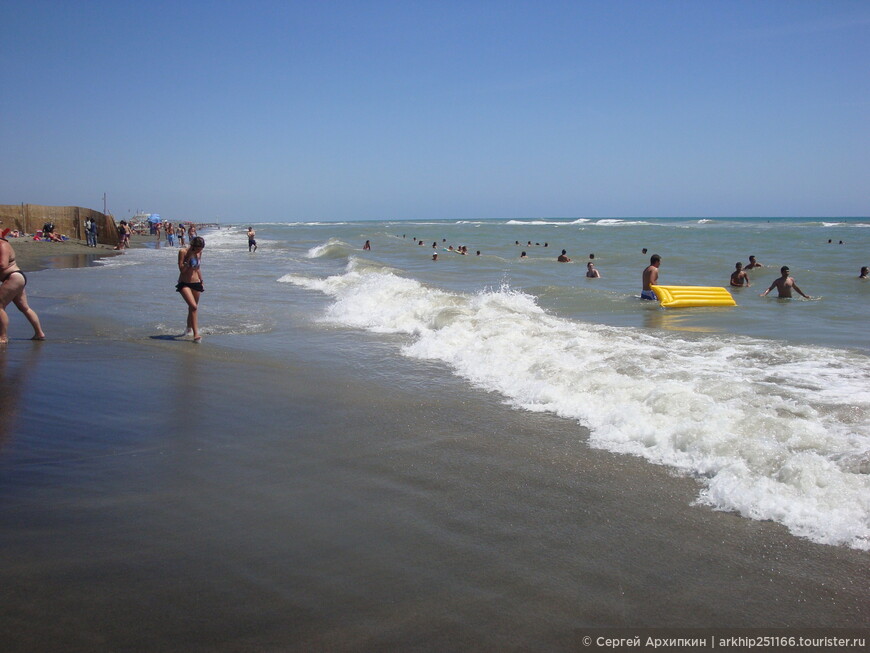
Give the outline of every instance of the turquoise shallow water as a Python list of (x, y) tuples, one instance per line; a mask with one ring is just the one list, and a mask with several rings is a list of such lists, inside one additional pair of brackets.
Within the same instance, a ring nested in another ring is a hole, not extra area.
[[(354, 255), (394, 267), (425, 282), (453, 290), (472, 292), (505, 284), (538, 297), (542, 305), (568, 317), (607, 324), (703, 330), (712, 333), (741, 334), (785, 341), (870, 350), (865, 326), (870, 308), (870, 283), (858, 281), (860, 266), (870, 265), (870, 220), (815, 220), (780, 218), (776, 219), (718, 219), (531, 220), (362, 223), (336, 225), (257, 225), (262, 238), (301, 247), (319, 244), (332, 237), (356, 250), (368, 238), (375, 244), (371, 252), (354, 251)], [(640, 292), (640, 273), (654, 252), (664, 257), (659, 279), (666, 285), (726, 286), (737, 260), (747, 264), (750, 253), (766, 266), (750, 274), (753, 287), (733, 291), (739, 307), (726, 311), (695, 310), (653, 315), (633, 300)], [(788, 265), (801, 290), (815, 298), (813, 302), (779, 302), (757, 297), (778, 276), (781, 265)], [(591, 253), (603, 279), (587, 280), (584, 272)], [(472, 257), (461, 257), (443, 250), (448, 245), (467, 245)], [(565, 248), (573, 263), (556, 266), (555, 258)], [(438, 244), (439, 265), (431, 265), (432, 242)], [(521, 251), (527, 251), (527, 260), (519, 261)], [(413, 238), (424, 242), (424, 247), (416, 247)]]

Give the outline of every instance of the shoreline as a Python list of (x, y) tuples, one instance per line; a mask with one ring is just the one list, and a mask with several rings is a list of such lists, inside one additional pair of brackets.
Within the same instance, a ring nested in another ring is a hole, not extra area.
[[(15, 252), (16, 262), (25, 273), (53, 269), (87, 267), (94, 264), (95, 260), (124, 254), (123, 250), (116, 250), (111, 245), (101, 244), (95, 248), (88, 247), (84, 240), (72, 239), (61, 242), (35, 241), (28, 237), (7, 239)], [(154, 236), (133, 234), (130, 243), (131, 248), (146, 247), (148, 242), (154, 242)]]

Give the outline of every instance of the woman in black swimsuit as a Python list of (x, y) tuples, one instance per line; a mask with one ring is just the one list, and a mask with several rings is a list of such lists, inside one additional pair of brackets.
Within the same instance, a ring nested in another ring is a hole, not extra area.
[[(28, 305), (25, 290), (27, 279), (16, 263), (14, 251), (12, 247), (4, 237), (0, 237), (0, 345), (8, 342), (7, 332), (9, 319), (5, 309), (11, 301), (21, 311), (34, 329), (33, 340), (45, 340), (45, 335), (41, 328), (38, 316)], [(9, 232), (3, 232), (4, 236)]]
[(204, 290), (201, 268), (202, 253), (205, 245), (204, 239), (197, 236), (191, 240), (189, 248), (179, 250), (178, 256), (179, 278), (175, 290), (180, 293), (188, 306), (187, 327), (187, 334), (192, 333), (194, 342), (199, 343), (201, 339), (198, 327), (197, 309), (200, 295)]

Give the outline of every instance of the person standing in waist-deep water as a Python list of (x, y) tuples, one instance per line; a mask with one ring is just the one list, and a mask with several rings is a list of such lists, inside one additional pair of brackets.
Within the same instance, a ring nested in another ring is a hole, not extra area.
[(371, 249), (371, 247), (370, 240), (366, 240), (362, 249), (366, 251), (372, 250)]
[(256, 233), (252, 226), (249, 226), (247, 232), (249, 252), (256, 251), (258, 247), (255, 238)]
[(748, 275), (743, 268), (742, 262), (737, 262), (735, 265), (735, 271), (731, 274), (730, 281), (730, 285), (733, 287), (744, 287), (742, 286), (750, 287), (751, 285)]
[(759, 296), (763, 297), (776, 287), (779, 298), (792, 298), (791, 290), (793, 289), (799, 294), (805, 298), (810, 299), (810, 296), (805, 294), (797, 285), (792, 277), (790, 277), (790, 269), (786, 266), (781, 267), (781, 277), (774, 280), (770, 287)]
[(0, 236), (0, 345), (8, 343), (8, 329), (9, 319), (5, 310), (7, 305), (11, 302), (21, 311), (34, 329), (33, 340), (45, 340), (45, 335), (41, 328), (39, 319), (35, 311), (28, 306), (25, 288), (27, 279), (16, 263), (14, 251), (12, 247), (5, 238), (9, 230), (4, 230)]
[(656, 285), (658, 281), (658, 271), (661, 261), (660, 255), (655, 254), (650, 257), (650, 265), (645, 268), (642, 275), (642, 280), (643, 284), (642, 289), (641, 298), (647, 300), (656, 300), (657, 298), (650, 286)]
[(198, 304), (200, 296), (204, 289), (201, 268), (203, 251), (205, 244), (203, 237), (196, 236), (191, 240), (189, 248), (179, 249), (178, 259), (179, 277), (176, 289), (182, 296), (188, 307), (187, 330), (185, 335), (192, 334), (194, 343), (199, 343), (201, 339), (198, 324)]

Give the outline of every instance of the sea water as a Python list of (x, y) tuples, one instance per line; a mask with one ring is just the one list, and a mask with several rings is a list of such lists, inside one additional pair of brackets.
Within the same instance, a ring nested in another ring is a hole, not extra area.
[[(298, 350), (294, 324), (341, 335), (332, 355), (347, 361), (361, 348), (378, 348), (381, 362), (368, 371), (403, 387), (414, 386), (406, 365), (391, 365), (392, 358), (420, 362), (426, 374), (462, 377), (470, 390), (496, 392), (506, 409), (550, 413), (587, 427), (590, 446), (642, 458), (698, 480), (697, 503), (752, 519), (777, 521), (796, 535), (821, 543), (870, 550), (870, 341), (866, 334), (870, 282), (856, 278), (870, 251), (870, 221), (849, 219), (532, 219), (471, 221), (293, 222), (255, 223), (259, 251), (247, 252), (246, 223), (207, 232), (203, 266), (205, 286), (200, 317), (205, 346), (255, 350), (281, 360), (282, 351)], [(62, 312), (73, 306), (79, 315), (112, 313), (112, 325), (95, 326), (97, 336), (173, 338), (184, 330), (184, 305), (174, 292), (176, 250), (163, 245), (104, 260), (101, 267), (58, 273), (55, 287), (39, 289)], [(751, 287), (732, 290), (737, 307), (669, 310), (639, 299), (642, 272), (652, 254), (661, 254), (660, 284), (726, 286), (735, 263), (754, 255), (765, 267), (750, 271)], [(779, 274), (784, 264), (810, 300), (758, 297)], [(118, 293), (68, 295), (92, 275), (112, 275)], [(603, 278), (585, 278), (586, 263), (592, 259)], [(124, 301), (123, 288), (135, 286), (135, 301)], [(467, 246), (467, 257), (449, 251), (449, 247)], [(573, 262), (555, 262), (563, 248)]]

